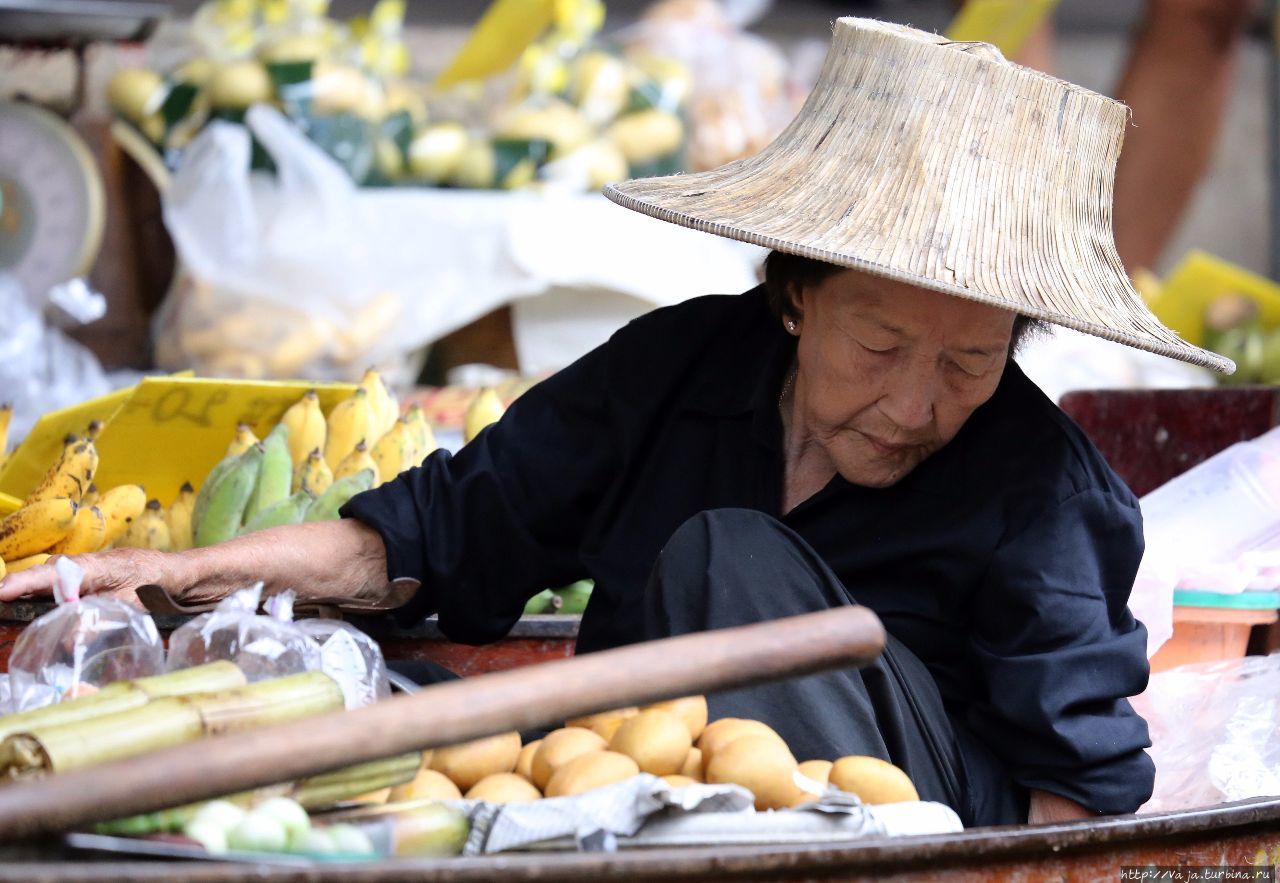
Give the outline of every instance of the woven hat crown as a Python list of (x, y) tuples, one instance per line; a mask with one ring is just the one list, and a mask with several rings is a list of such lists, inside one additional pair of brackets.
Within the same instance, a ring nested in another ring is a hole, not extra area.
[(993, 45), (957, 42), (910, 28), (867, 19), (843, 18), (835, 23), (833, 40), (818, 81), (797, 117), (762, 152), (709, 172), (636, 180), (607, 186), (604, 193), (618, 204), (674, 223), (859, 270), (992, 305), (1220, 371), (1235, 370), (1230, 360), (1186, 343), (1151, 313), (1134, 289), (1116, 251), (1112, 229), (1112, 198), (1115, 170), (1128, 118), (1127, 107), (1102, 95), (1006, 61)]

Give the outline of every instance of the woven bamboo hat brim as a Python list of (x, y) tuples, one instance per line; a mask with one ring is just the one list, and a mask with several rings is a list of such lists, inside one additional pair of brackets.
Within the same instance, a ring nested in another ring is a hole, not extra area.
[(1005, 60), (994, 47), (981, 43), (956, 43), (911, 28), (865, 19), (839, 18), (820, 78), (796, 119), (762, 152), (708, 172), (629, 181), (605, 187), (606, 196), (621, 205), (666, 221), (989, 304), (1225, 373), (1235, 370), (1231, 360), (1186, 343), (1152, 314), (1132, 285), (1115, 248), (1112, 226), (1113, 177), (1129, 113), (1122, 103)]

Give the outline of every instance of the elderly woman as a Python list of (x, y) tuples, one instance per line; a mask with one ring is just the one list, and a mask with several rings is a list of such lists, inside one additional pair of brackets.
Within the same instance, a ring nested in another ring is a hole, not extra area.
[[(127, 592), (157, 582), (187, 600), (211, 599), (255, 579), (312, 596), (380, 599), (391, 580), (411, 579), (420, 587), (397, 615), (408, 622), (435, 613), (449, 638), (477, 644), (504, 636), (537, 590), (589, 576), (597, 585), (580, 627), (580, 652), (857, 602), (875, 610), (890, 636), (876, 665), (713, 696), (712, 715), (763, 718), (782, 734), (800, 759), (871, 753), (903, 766), (924, 798), (949, 803), (969, 825), (1134, 811), (1150, 794), (1153, 776), (1146, 725), (1125, 701), (1146, 685), (1145, 631), (1125, 606), (1143, 547), (1138, 503), (1073, 423), (1031, 384), (1010, 357), (1031, 326), (1042, 319), (1222, 370), (1231, 363), (1183, 343), (1144, 308), (1115, 257), (1108, 200), (1125, 117), (1123, 108), (1100, 96), (1005, 62), (994, 50), (875, 22), (843, 19), (816, 90), (795, 122), (761, 155), (712, 172), (607, 187), (611, 199), (656, 217), (771, 247), (764, 286), (741, 295), (707, 297), (649, 314), (517, 401), (503, 419), (454, 456), (444, 452), (347, 506), (341, 522), (281, 528), (175, 556), (126, 549), (82, 558), (90, 590)], [(52, 578), (47, 567), (9, 577), (0, 599), (47, 589)]]

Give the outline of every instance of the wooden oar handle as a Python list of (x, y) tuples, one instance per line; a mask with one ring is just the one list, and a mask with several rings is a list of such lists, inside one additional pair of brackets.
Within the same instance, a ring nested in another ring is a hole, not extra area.
[(53, 776), (41, 781), (0, 787), (0, 840), (39, 835), (314, 775), (350, 765), (509, 731), (557, 725), (569, 717), (686, 695), (718, 691), (830, 669), (864, 665), (874, 660), (884, 645), (884, 630), (874, 613), (863, 607), (845, 607), (747, 626), (681, 636), (437, 685), (350, 712), (337, 712), (255, 731), (218, 737), (104, 765)]

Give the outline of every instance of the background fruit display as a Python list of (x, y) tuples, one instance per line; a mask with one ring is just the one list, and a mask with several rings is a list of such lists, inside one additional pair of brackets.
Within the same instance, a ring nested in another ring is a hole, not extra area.
[[(192, 24), (194, 55), (164, 73), (144, 67), (121, 69), (108, 84), (107, 99), (115, 114), (151, 142), (171, 166), (199, 131), (212, 120), (242, 123), (246, 109), (257, 102), (274, 104), (360, 184), (434, 186), (511, 190), (550, 185), (574, 191), (596, 191), (610, 181), (680, 170), (685, 139), (684, 106), (692, 89), (685, 66), (642, 45), (629, 52), (593, 43), (605, 17), (602, 0), (556, 2), (552, 25), (522, 53), (511, 72), (490, 87), (469, 83), (455, 89), (430, 89), (408, 81), (409, 59), (403, 38), (404, 0), (378, 0), (368, 17), (342, 23), (323, 15), (323, 4), (288, 4), (242, 0), (212, 0), (203, 6)], [(262, 149), (254, 149), (254, 167), (271, 169), (271, 159)]]

